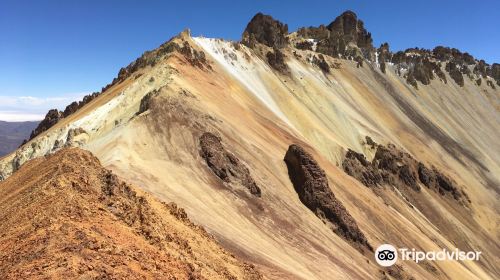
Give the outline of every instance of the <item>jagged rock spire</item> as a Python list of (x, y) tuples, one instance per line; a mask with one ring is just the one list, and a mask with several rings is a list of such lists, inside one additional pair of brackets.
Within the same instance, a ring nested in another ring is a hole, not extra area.
[(284, 24), (270, 16), (261, 13), (257, 13), (251, 20), (248, 24), (243, 34), (242, 42), (246, 45), (250, 47), (254, 46), (256, 42), (266, 45), (273, 48), (282, 48), (288, 44), (288, 40), (286, 37), (288, 33), (288, 25)]

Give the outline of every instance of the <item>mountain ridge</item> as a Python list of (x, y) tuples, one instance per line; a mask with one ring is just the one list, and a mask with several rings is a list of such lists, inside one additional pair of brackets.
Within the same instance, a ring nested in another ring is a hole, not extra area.
[[(500, 64), (496, 63), (488, 64), (484, 60), (475, 58), (466, 52), (451, 47), (437, 46), (433, 50), (416, 47), (398, 51), (394, 53), (390, 52), (388, 43), (383, 43), (379, 48), (375, 48), (372, 44), (371, 34), (364, 28), (364, 24), (353, 11), (347, 10), (340, 15), (327, 26), (321, 25), (317, 27), (300, 27), (294, 33), (307, 40), (301, 41), (289, 42), (288, 26), (268, 15), (257, 13), (250, 21), (242, 36), (241, 42), (249, 46), (254, 44), (250, 41), (255, 40), (268, 46), (281, 48), (287, 45), (294, 44), (296, 48), (304, 50), (313, 50), (314, 42), (308, 41), (311, 34), (323, 33), (323, 35), (313, 35), (314, 38), (330, 38), (330, 34), (324, 35), (327, 30), (333, 30), (342, 37), (340, 42), (335, 43), (333, 51), (327, 46), (322, 47), (314, 46), (314, 51), (326, 55), (334, 57), (344, 57), (351, 60), (356, 60), (360, 66), (365, 59), (375, 63), (385, 74), (386, 63), (396, 64), (398, 75), (403, 75), (408, 83), (418, 89), (417, 81), (427, 86), (436, 77), (443, 82), (448, 83), (442, 71), (446, 70), (458, 85), (463, 86), (463, 75), (474, 80), (476, 84), (481, 85), (483, 79), (486, 80), (487, 85), (493, 89), (500, 85)], [(147, 65), (154, 65), (155, 59), (151, 54), (163, 55), (174, 50), (176, 46), (169, 43), (171, 39), (152, 51), (148, 51), (126, 67), (120, 69), (117, 77), (109, 84), (103, 87), (100, 92), (96, 92), (84, 97), (82, 101), (69, 104), (63, 112), (53, 109), (48, 112), (39, 127), (33, 130), (29, 140), (49, 128), (61, 118), (68, 116), (89, 102), (94, 98), (128, 75)], [(352, 39), (362, 52), (358, 53), (354, 50), (345, 49)], [(330, 65), (320, 58), (319, 63), (323, 62), (323, 70), (328, 71), (336, 66)], [(279, 43), (265, 42), (265, 36), (272, 38), (276, 37)], [(189, 29), (172, 38), (181, 37), (184, 32), (190, 33)], [(256, 40), (254, 34), (260, 34), (260, 39)], [(269, 63), (274, 64), (270, 60), (275, 58), (268, 58)], [(360, 32), (359, 41), (356, 32)], [(254, 31), (248, 30), (253, 25)], [(344, 49), (339, 51), (339, 45)], [(446, 63), (444, 68), (440, 63)], [(354, 30), (355, 34), (348, 34)], [(278, 26), (273, 28), (272, 24)], [(431, 61), (433, 58), (436, 62)]]
[[(291, 46), (268, 46), (257, 41), (248, 46), (235, 42), (191, 36), (184, 32), (121, 71), (120, 78), (96, 98), (69, 116), (62, 119), (0, 162), (0, 174), (4, 179), (30, 159), (50, 154), (66, 146), (82, 147), (94, 153), (104, 165), (122, 178), (164, 201), (174, 201), (185, 209), (193, 221), (204, 226), (223, 245), (237, 256), (254, 264), (266, 276), (271, 278), (320, 279), (326, 274), (343, 279), (393, 278), (440, 279), (494, 279), (500, 272), (495, 264), (498, 260), (498, 173), (498, 108), (499, 92), (486, 84), (464, 78), (464, 85), (434, 81), (417, 89), (398, 73), (398, 66), (387, 62), (385, 74), (374, 61), (338, 58)], [(431, 262), (420, 264), (401, 262), (393, 271), (383, 269), (375, 263), (371, 254), (363, 254), (334, 231), (335, 214), (327, 224), (320, 213), (326, 204), (347, 217), (344, 224), (354, 224), (373, 247), (385, 243), (428, 250), (458, 246), (463, 250), (480, 249), (484, 254), (479, 262)], [(316, 198), (305, 206), (283, 159), (292, 144), (301, 146), (316, 162), (311, 177), (322, 174), (318, 188), (312, 188), (311, 195)], [(352, 155), (349, 150), (360, 154), (353, 156), (365, 167), (372, 166), (391, 173), (376, 186), (366, 186), (361, 178), (349, 175), (341, 164)], [(219, 139), (214, 151), (203, 148), (202, 135), (215, 135), (209, 139)], [(464, 208), (453, 196), (464, 190), (471, 204)], [(423, 164), (430, 181), (418, 179), (418, 165), (410, 157)], [(391, 148), (391, 152), (377, 154), (376, 144)], [(442, 71), (446, 79), (453, 79), (447, 71)], [(216, 161), (209, 160), (210, 153), (216, 155)], [(321, 199), (320, 192), (329, 193)], [(260, 188), (258, 193), (251, 181)]]

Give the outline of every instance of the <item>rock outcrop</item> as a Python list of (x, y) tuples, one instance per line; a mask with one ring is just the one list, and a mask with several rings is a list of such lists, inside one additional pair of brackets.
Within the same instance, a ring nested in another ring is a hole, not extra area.
[(359, 48), (363, 49), (372, 48), (372, 41), (371, 35), (364, 27), (363, 21), (359, 20), (354, 12), (350, 11), (345, 11), (331, 23), (326, 27), (332, 32), (341, 36), (345, 39), (346, 43), (355, 43)]
[[(467, 52), (462, 52), (454, 48), (438, 46), (432, 50), (420, 48), (411, 48), (393, 53), (389, 49), (389, 43), (383, 43), (378, 49), (374, 48), (371, 33), (367, 31), (362, 20), (361, 21), (353, 11), (345, 11), (328, 25), (321, 25), (317, 27), (302, 27), (297, 30), (296, 35), (288, 36), (288, 26), (274, 19), (270, 16), (259, 13), (249, 22), (242, 36), (242, 42), (252, 49), (259, 43), (274, 49), (284, 48), (291, 42), (291, 46), (297, 49), (317, 52), (331, 57), (352, 60), (357, 62), (357, 67), (363, 67), (365, 60), (376, 65), (385, 74), (389, 62), (393, 66), (396, 73), (404, 78), (408, 84), (418, 90), (419, 84), (428, 85), (436, 78), (443, 83), (448, 83), (445, 71), (449, 73), (454, 82), (460, 86), (464, 86), (464, 76), (468, 77), (473, 83), (480, 86), (479, 78), (487, 79), (487, 85), (494, 89), (493, 80), (500, 86), (500, 64), (489, 65), (483, 60), (477, 60)], [(263, 52), (270, 65), (282, 73), (285, 68), (281, 62), (282, 53), (275, 50)], [(323, 59), (313, 55), (311, 62), (318, 65), (325, 73), (329, 72)]]
[(288, 168), (288, 173), (295, 190), (297, 193), (301, 202), (321, 219), (326, 223), (332, 226), (333, 231), (345, 239), (354, 244), (356, 248), (362, 250), (366, 248), (372, 252), (372, 248), (366, 238), (359, 228), (356, 222), (343, 205), (335, 196), (329, 186), (327, 177), (323, 170), (310, 154), (301, 147), (295, 144), (290, 146), (285, 156), (284, 160)]
[(417, 176), (416, 167), (416, 161), (409, 154), (399, 150), (394, 146), (395, 145), (390, 144), (386, 147), (379, 145), (377, 148), (373, 161), (375, 168), (389, 172), (394, 178), (394, 181), (411, 188), (416, 191), (420, 191), (420, 187), (416, 181)]
[[(70, 105), (66, 106), (65, 110), (62, 112), (56, 109), (49, 110), (44, 119), (39, 123), (38, 127), (34, 129), (31, 133), (29, 140), (30, 140), (47, 130), (56, 124), (62, 119), (67, 117), (74, 113), (100, 95), (99, 91), (94, 93), (87, 95), (80, 101), (73, 101)], [(26, 140), (23, 144), (24, 144), (28, 141)]]
[(316, 65), (325, 73), (330, 73), (330, 65), (326, 61), (323, 55), (321, 54), (317, 55), (319, 56), (314, 56), (312, 60), (312, 63)]
[(266, 54), (266, 57), (268, 62), (270, 66), (279, 72), (285, 74), (289, 72), (288, 66), (285, 62), (285, 56), (278, 48), (274, 48), (272, 52), (271, 51)]
[(467, 194), (460, 189), (453, 180), (435, 168), (430, 168), (415, 159), (409, 154), (396, 148), (392, 143), (386, 146), (375, 144), (372, 139), (367, 137), (367, 142), (371, 142), (371, 147), (376, 149), (375, 155), (372, 161), (368, 161), (364, 155), (356, 152), (349, 149), (345, 156), (342, 165), (345, 172), (359, 181), (368, 187), (375, 187), (385, 185), (393, 185), (397, 187), (407, 187), (417, 192), (421, 191), (420, 183), (429, 188), (442, 195), (449, 195), (458, 202), (464, 205), (471, 203)]
[(203, 51), (199, 51), (191, 47), (189, 43), (185, 41), (182, 47), (177, 47), (179, 52), (184, 55), (185, 59), (193, 66), (206, 70), (212, 70), (212, 68)]
[(313, 49), (314, 43), (310, 41), (306, 40), (299, 42), (295, 44), (295, 48), (303, 50), (308, 50), (312, 51)]
[(354, 12), (350, 11), (346, 11), (327, 26), (322, 25), (318, 27), (301, 28), (296, 33), (301, 37), (307, 39), (313, 39), (317, 44), (316, 51), (333, 57), (337, 57), (348, 58), (356, 60), (361, 60), (365, 58), (370, 59), (373, 57), (374, 51), (371, 35), (364, 27), (363, 21), (359, 20)]
[[(373, 48), (371, 35), (364, 27), (363, 22), (357, 18), (356, 14), (351, 11), (346, 11), (327, 26), (300, 28), (297, 32), (298, 39), (294, 44), (297, 49), (310, 50), (334, 57), (353, 60), (357, 62), (357, 67), (362, 67), (364, 59), (376, 63), (382, 72), (386, 73), (387, 63), (393, 64), (397, 74), (403, 77), (409, 84), (418, 89), (418, 83), (428, 85), (437, 77), (442, 83), (448, 83), (444, 71), (448, 72), (454, 82), (460, 86), (464, 86), (464, 75), (479, 86), (478, 78), (485, 78), (489, 77), (500, 85), (500, 64), (489, 65), (483, 60), (477, 60), (471, 55), (454, 48), (439, 46), (432, 50), (419, 48), (411, 48), (394, 53), (390, 52), (388, 43), (384, 43), (377, 49)], [(494, 89), (493, 82), (487, 79), (487, 84)]]
[(63, 117), (67, 117), (72, 114), (74, 113), (87, 104), (93, 100), (98, 96), (100, 95), (100, 92), (92, 92), (94, 93), (84, 96), (82, 100), (78, 102), (76, 101), (67, 106), (63, 112)]
[(242, 42), (249, 47), (252, 48), (255, 46), (255, 43), (260, 43), (272, 48), (281, 48), (285, 47), (288, 43), (287, 34), (288, 36), (288, 25), (284, 24), (270, 16), (261, 13), (257, 13), (251, 20), (248, 24), (243, 34)]
[(208, 166), (213, 172), (218, 177), (226, 183), (234, 182), (232, 183), (240, 184), (247, 188), (252, 195), (259, 197), (261, 196), (261, 190), (252, 177), (249, 170), (244, 163), (243, 163), (234, 155), (226, 150), (223, 146), (219, 137), (209, 132), (206, 132), (200, 137), (199, 141), (201, 150), (200, 151), (201, 156), (206, 162)]
[(63, 118), (63, 113), (56, 109), (50, 109), (44, 118), (32, 132), (30, 136), (30, 140), (47, 130), (51, 127), (55, 125), (59, 120)]
[(386, 61), (390, 60), (391, 52), (390, 54), (389, 45), (386, 41), (385, 43), (381, 44), (381, 45), (377, 51), (377, 62), (379, 63), (381, 72), (386, 73)]
[(364, 155), (349, 149), (342, 163), (343, 170), (350, 176), (354, 177), (366, 186), (371, 187), (375, 187), (381, 185), (388, 176), (387, 172), (380, 170), (373, 165), (368, 161), (366, 159)]
[(438, 46), (432, 50), (417, 48), (410, 48), (403, 51), (399, 51), (394, 54), (390, 53), (381, 60), (381, 52), (379, 48), (379, 63), (388, 61), (394, 64), (398, 74), (406, 78), (407, 82), (417, 88), (417, 81), (426, 86), (437, 76), (441, 82), (447, 83), (446, 75), (444, 73), (445, 70), (457, 85), (463, 87), (465, 83), (464, 76), (478, 86), (482, 85), (479, 79), (484, 78), (491, 82), (491, 79), (500, 82), (499, 68), (498, 64), (489, 65), (483, 60), (478, 60), (466, 52), (464, 53), (454, 48)]
[(445, 68), (446, 70), (454, 81), (455, 81), (455, 83), (462, 87), (464, 86), (464, 79), (459, 67), (455, 62), (451, 61), (447, 63)]

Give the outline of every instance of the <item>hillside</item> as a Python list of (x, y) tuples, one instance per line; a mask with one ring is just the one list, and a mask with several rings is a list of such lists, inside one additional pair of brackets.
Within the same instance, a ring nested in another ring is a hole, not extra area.
[(11, 177), (0, 184), (0, 279), (73, 279), (77, 278), (138, 279), (261, 279), (259, 273), (251, 266), (236, 259), (219, 246), (204, 229), (190, 222), (183, 209), (172, 203), (161, 202), (120, 180), (111, 172), (101, 167), (99, 161), (89, 152), (73, 148), (61, 150), (49, 156), (30, 161)]
[(15, 150), (22, 144), (24, 140), (28, 138), (32, 130), (40, 123), (36, 121), (32, 122), (10, 122), (0, 121), (0, 157), (1, 157)]
[[(362, 21), (353, 12), (346, 12), (328, 24), (289, 32), (287, 26), (269, 16), (257, 14), (243, 32), (241, 42), (191, 36), (188, 29), (121, 69), (116, 79), (90, 100), (69, 114), (52, 111), (27, 144), (0, 161), (0, 179), (15, 176), (24, 163), (68, 147), (76, 146), (92, 152), (107, 169), (161, 201), (173, 201), (185, 210), (193, 222), (202, 225), (226, 250), (254, 265), (266, 277), (272, 279), (325, 279), (325, 275), (339, 279), (498, 279), (500, 275), (500, 204), (500, 143), (500, 77), (499, 64), (489, 65), (455, 49), (442, 47), (391, 52), (388, 43), (376, 48)], [(373, 250), (383, 243), (429, 251), (443, 248), (483, 251), (480, 261), (400, 262), (391, 268), (383, 268), (374, 261)]]

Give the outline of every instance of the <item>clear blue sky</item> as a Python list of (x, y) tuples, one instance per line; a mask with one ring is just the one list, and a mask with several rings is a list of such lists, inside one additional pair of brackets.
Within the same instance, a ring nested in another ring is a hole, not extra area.
[(1, 112), (43, 114), (48, 107), (61, 107), (85, 93), (99, 90), (113, 79), (120, 68), (127, 65), (145, 51), (156, 47), (188, 26), (193, 34), (237, 40), (251, 17), (259, 11), (271, 15), (288, 24), (291, 32), (302, 26), (315, 26), (329, 23), (343, 11), (350, 9), (356, 12), (372, 35), (377, 46), (384, 41), (388, 41), (393, 51), (415, 46), (429, 48), (439, 45), (456, 47), (488, 62), (500, 62), (500, 1), (427, 0), (421, 1), (333, 1), (293, 0), (289, 1), (269, 0), (239, 1), (190, 1), (86, 0), (76, 1), (70, 0), (20, 1), (0, 0), (0, 119), (4, 118)]

